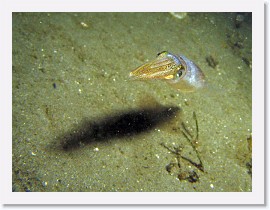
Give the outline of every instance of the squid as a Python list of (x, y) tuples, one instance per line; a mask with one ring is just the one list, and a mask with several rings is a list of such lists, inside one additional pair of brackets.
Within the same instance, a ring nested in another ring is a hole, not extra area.
[(133, 80), (153, 80), (155, 79), (160, 80), (164, 80), (170, 84), (174, 88), (180, 91), (185, 92), (193, 92), (199, 89), (204, 87), (206, 82), (205, 80), (205, 76), (201, 69), (192, 61), (187, 58), (182, 54), (176, 55), (166, 51), (162, 51), (164, 52), (159, 53), (155, 59), (148, 62), (140, 66), (134, 70), (130, 72), (129, 77)]

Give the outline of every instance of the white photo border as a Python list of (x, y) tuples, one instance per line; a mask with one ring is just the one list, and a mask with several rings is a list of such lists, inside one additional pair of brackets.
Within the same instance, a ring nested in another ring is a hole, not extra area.
[[(264, 2), (261, 0), (189, 0), (184, 1), (178, 0), (173, 0), (163, 1), (157, 0), (153, 1), (139, 0), (135, 1), (129, 0), (97, 0), (93, 1), (73, 0), (67, 0), (63, 1), (59, 0), (51, 1), (28, 0), (24, 1), (18, 0), (2, 0), (0, 17), (2, 25), (1, 30), (1, 68), (0, 72), (1, 86), (1, 133), (1, 160), (4, 168), (1, 172), (1, 183), (2, 203), (7, 204), (265, 204), (264, 151), (264, 86)], [(123, 12), (163, 12), (171, 11), (176, 12), (176, 7), (178, 12), (252, 12), (252, 64), (256, 69), (254, 68), (252, 76), (252, 126), (253, 150), (253, 154), (252, 192), (206, 192), (196, 193), (190, 192), (186, 193), (182, 192), (163, 192), (159, 193), (137, 192), (122, 193), (116, 192), (67, 192), (63, 193), (57, 192), (49, 193), (33, 192), (29, 193), (23, 192), (12, 192), (12, 12)]]

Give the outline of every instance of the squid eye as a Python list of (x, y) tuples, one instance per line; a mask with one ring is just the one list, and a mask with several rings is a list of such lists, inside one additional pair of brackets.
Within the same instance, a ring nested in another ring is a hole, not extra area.
[(176, 74), (176, 78), (178, 78), (178, 79), (182, 77), (183, 76), (185, 75), (183, 75), (184, 71), (182, 68), (181, 70), (179, 70)]

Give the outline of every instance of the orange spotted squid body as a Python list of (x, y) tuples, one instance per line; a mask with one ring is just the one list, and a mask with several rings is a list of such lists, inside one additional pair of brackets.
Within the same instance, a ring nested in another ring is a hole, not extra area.
[(204, 74), (200, 68), (192, 61), (182, 55), (175, 55), (166, 51), (162, 51), (164, 52), (159, 53), (155, 59), (144, 64), (140, 66), (134, 70), (129, 75), (131, 79), (140, 80), (153, 80), (151, 79), (165, 80), (176, 89), (183, 92), (192, 92), (205, 86), (205, 78)]

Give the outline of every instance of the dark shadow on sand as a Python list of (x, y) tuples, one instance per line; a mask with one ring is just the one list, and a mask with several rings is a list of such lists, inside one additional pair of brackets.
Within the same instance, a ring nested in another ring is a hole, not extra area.
[(158, 125), (164, 124), (174, 118), (181, 109), (178, 107), (172, 107), (158, 106), (158, 107), (138, 109), (125, 111), (99, 119), (91, 120), (86, 120), (80, 124), (77, 128), (59, 137), (63, 150), (69, 150), (78, 149), (82, 145), (88, 144), (92, 142), (105, 142), (115, 138), (123, 138), (141, 134), (150, 130), (154, 128)]

